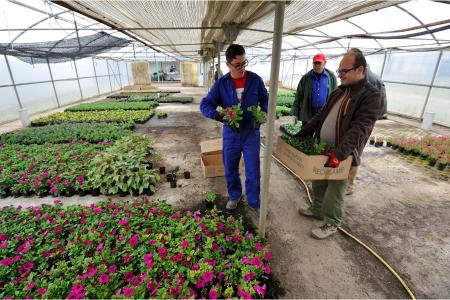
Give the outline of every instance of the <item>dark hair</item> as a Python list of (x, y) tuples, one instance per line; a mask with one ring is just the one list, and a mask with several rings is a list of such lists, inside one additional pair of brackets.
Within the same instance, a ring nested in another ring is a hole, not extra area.
[(365, 71), (367, 67), (367, 63), (365, 58), (361, 50), (357, 48), (352, 48), (347, 52), (354, 54), (355, 57), (354, 68), (356, 68), (360, 66), (363, 66), (364, 70)]
[(227, 49), (225, 53), (226, 58), (227, 62), (230, 62), (237, 56), (245, 54), (245, 50), (243, 46), (236, 44), (231, 44)]

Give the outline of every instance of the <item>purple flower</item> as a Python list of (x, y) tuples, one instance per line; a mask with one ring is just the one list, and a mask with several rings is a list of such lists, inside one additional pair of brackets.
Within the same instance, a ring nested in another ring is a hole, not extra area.
[(117, 269), (118, 268), (114, 265), (112, 265), (108, 267), (108, 272), (113, 273), (115, 273)]
[(105, 284), (109, 282), (110, 278), (108, 274), (107, 273), (103, 273), (98, 279), (101, 284)]
[(147, 254), (144, 256), (144, 262), (147, 264), (152, 262), (153, 260), (153, 254), (151, 253)]
[(254, 286), (254, 289), (257, 294), (261, 296), (261, 298), (264, 298), (266, 291), (266, 284), (265, 284), (261, 286), (257, 285)]
[(125, 275), (125, 281), (129, 282), (129, 283), (133, 281), (134, 277), (134, 276), (133, 272), (127, 272)]
[(126, 297), (130, 297), (130, 296), (134, 295), (135, 292), (133, 288), (131, 288), (123, 287), (123, 292)]
[(214, 273), (211, 271), (207, 271), (203, 274), (203, 278), (205, 282), (210, 282), (212, 281), (214, 277)]
[(254, 274), (253, 272), (249, 272), (244, 276), (244, 280), (246, 281), (250, 281), (254, 279)]

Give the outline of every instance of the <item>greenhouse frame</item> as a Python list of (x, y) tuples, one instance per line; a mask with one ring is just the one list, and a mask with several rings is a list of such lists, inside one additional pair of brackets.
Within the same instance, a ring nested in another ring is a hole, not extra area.
[[(450, 234), (448, 230), (450, 181), (450, 0), (294, 0), (290, 1), (154, 0), (0, 0), (0, 298), (87, 299), (133, 298), (178, 299), (417, 299), (450, 299)], [(322, 106), (304, 114), (301, 84), (302, 79), (313, 78), (311, 102), (320, 101)], [(225, 51), (236, 44), (245, 47), (245, 53), (227, 61)], [(372, 76), (381, 79), (374, 84), (368, 79)]]

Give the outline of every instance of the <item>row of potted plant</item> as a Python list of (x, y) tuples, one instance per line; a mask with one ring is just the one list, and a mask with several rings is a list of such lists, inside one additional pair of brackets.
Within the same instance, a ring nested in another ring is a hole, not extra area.
[(278, 118), (282, 116), (288, 116), (292, 115), (291, 108), (285, 106), (281, 106), (277, 105), (276, 108), (276, 117)]
[(96, 143), (106, 141), (114, 141), (121, 138), (121, 137), (131, 135), (134, 124), (133, 122), (129, 122), (125, 123), (65, 123), (40, 127), (26, 128), (17, 132), (7, 133), (0, 136), (0, 144), (22, 144), (26, 145), (33, 144), (56, 143), (66, 143), (72, 141), (85, 141), (91, 143)]
[(447, 136), (428, 136), (421, 138), (408, 137), (388, 138), (381, 136), (371, 136), (369, 143), (379, 147), (385, 145), (393, 148), (404, 154), (408, 154), (420, 157), (429, 161), (429, 165), (433, 166), (437, 164), (440, 170), (444, 170), (447, 165), (450, 164), (450, 138)]
[(77, 206), (63, 207), (60, 200), (55, 201), (56, 205), (45, 205), (23, 209), (10, 206), (0, 209), (0, 298), (60, 298), (78, 299), (85, 298), (108, 299), (113, 298), (148, 298), (169, 299), (205, 298), (212, 299), (235, 298), (268, 298), (268, 277), (271, 272), (270, 264), (271, 254), (261, 238), (245, 231), (241, 221), (231, 216), (224, 216), (214, 209), (204, 214), (188, 211), (184, 212), (176, 211), (168, 204), (151, 201), (145, 197), (129, 201), (114, 203), (110, 200), (93, 204), (89, 207)]
[(66, 109), (65, 111), (90, 111), (113, 110), (148, 110), (158, 106), (158, 102), (154, 101), (150, 101), (146, 102), (108, 102), (86, 103), (80, 104)]
[(119, 194), (124, 195), (128, 193), (135, 195), (144, 193), (152, 195), (156, 190), (156, 184), (160, 178), (158, 172), (153, 168), (153, 164), (158, 159), (151, 145), (151, 141), (147, 137), (138, 135), (131, 135), (123, 138), (117, 141), (113, 146), (98, 154), (94, 157), (91, 163), (91, 167), (87, 174), (88, 184), (95, 189), (99, 189), (101, 194)]
[(15, 196), (35, 194), (39, 196), (43, 196), (50, 194), (55, 196), (64, 195), (69, 195), (75, 192), (90, 189), (86, 185), (87, 177), (86, 179), (87, 172), (90, 168), (90, 162), (94, 156), (104, 150), (111, 143), (93, 144), (81, 143), (33, 145), (0, 145), (1, 154), (0, 159), (0, 196), (5, 197), (10, 195)]
[(36, 119), (31, 122), (31, 126), (41, 126), (51, 124), (57, 124), (67, 122), (74, 122), (78, 123), (87, 122), (128, 122), (132, 121), (136, 123), (144, 123), (154, 115), (154, 110), (113, 110), (111, 111), (103, 111), (69, 112), (60, 112), (44, 117)]
[(156, 100), (160, 103), (181, 103), (183, 104), (188, 103), (192, 103), (193, 101), (193, 97), (189, 96), (164, 96), (166, 97), (161, 97)]
[(281, 137), (285, 142), (300, 151), (307, 155), (325, 155), (326, 151), (330, 148), (324, 141), (312, 136), (301, 138), (296, 137), (285, 134), (284, 133)]
[(128, 98), (134, 96), (147, 96), (150, 98), (156, 99), (160, 97), (163, 97), (169, 95), (169, 92), (165, 91), (156, 91), (154, 92), (122, 92), (115, 94), (107, 96), (107, 98)]

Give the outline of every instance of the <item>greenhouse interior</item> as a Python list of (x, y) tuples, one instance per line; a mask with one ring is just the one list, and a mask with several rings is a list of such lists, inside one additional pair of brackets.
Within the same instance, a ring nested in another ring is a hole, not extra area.
[[(0, 298), (182, 298), (229, 299), (372, 298), (383, 299), (450, 298), (450, 234), (448, 230), (450, 211), (450, 1), (427, 0), (391, 1), (358, 0), (340, 1), (214, 1), (204, 0), (102, 1), (0, 0)], [(304, 80), (311, 82), (307, 91), (310, 116), (305, 120)], [(246, 51), (226, 57), (237, 43)], [(359, 52), (368, 64), (355, 65)], [(335, 143), (320, 138), (321, 128)], [(364, 82), (364, 92), (357, 94), (358, 82)], [(324, 68), (321, 75), (315, 71), (319, 63)], [(320, 109), (310, 107), (323, 99)], [(369, 80), (369, 73), (375, 77), (378, 86)]]

